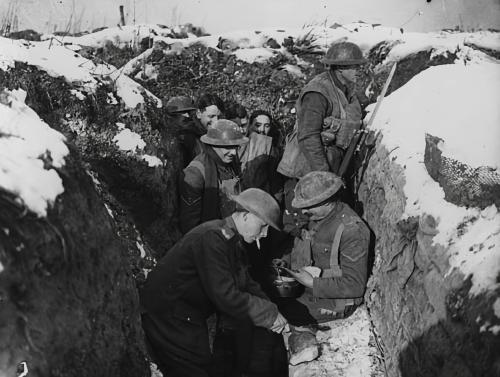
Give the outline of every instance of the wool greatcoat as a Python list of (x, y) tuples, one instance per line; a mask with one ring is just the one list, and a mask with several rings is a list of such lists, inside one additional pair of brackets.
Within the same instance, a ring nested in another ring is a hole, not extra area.
[[(256, 327), (271, 328), (278, 314), (277, 306), (268, 300), (258, 284), (249, 277), (245, 251), (242, 244), (243, 240), (239, 234), (231, 217), (220, 220), (215, 220), (204, 223), (194, 228), (169, 250), (150, 273), (144, 286), (140, 291), (140, 298), (143, 311), (143, 327), (154, 358), (165, 375), (208, 376), (211, 362), (208, 333), (206, 321), (216, 310), (237, 321), (251, 321)], [(191, 367), (191, 372), (174, 373)]]

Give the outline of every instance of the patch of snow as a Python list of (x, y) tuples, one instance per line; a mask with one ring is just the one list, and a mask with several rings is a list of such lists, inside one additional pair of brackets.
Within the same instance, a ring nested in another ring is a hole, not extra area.
[(156, 364), (152, 362), (150, 362), (150, 365), (151, 377), (163, 377), (163, 375), (159, 369), (158, 368)]
[(153, 167), (162, 166), (163, 164), (162, 160), (155, 156), (145, 154), (140, 157), (147, 162), (149, 167)]
[(319, 358), (313, 361), (307, 363), (289, 367), (290, 377), (313, 376), (338, 376), (363, 377), (372, 375), (375, 356), (380, 352), (370, 344), (371, 330), (371, 326), (368, 314), (365, 306), (360, 306), (353, 315), (348, 318), (329, 322), (321, 325), (328, 327), (328, 330), (317, 330), (316, 337), (321, 346), (321, 350)]
[(240, 48), (232, 53), (239, 59), (248, 63), (261, 62), (265, 61), (275, 55), (272, 49), (262, 48)]
[[(22, 98), (26, 96), (19, 91), (13, 92), (5, 91), (0, 94), (1, 98), (0, 105), (0, 187), (16, 195), (19, 201), (39, 216), (46, 216), (48, 206), (54, 203), (57, 196), (64, 192), (62, 179), (54, 168), (64, 167), (65, 159), (69, 152), (63, 135), (49, 127), (46, 123), (41, 120), (35, 112), (18, 99), (20, 93)], [(51, 160), (51, 167), (45, 167), (44, 156)]]
[(118, 100), (117, 102), (116, 98), (113, 93), (108, 93), (107, 96), (106, 102), (109, 104), (116, 105), (118, 104)]
[(496, 337), (500, 332), (500, 325), (494, 325), (496, 326), (492, 326), (487, 330), (489, 331), (495, 335)]
[(113, 139), (113, 140), (121, 150), (128, 151), (136, 151), (136, 149), (142, 149), (147, 145), (142, 139), (140, 135), (134, 132), (127, 128), (120, 131)]
[(145, 250), (141, 242), (136, 241), (136, 245), (140, 252), (140, 257), (143, 258), (147, 255)]
[(159, 72), (158, 68), (155, 66), (151, 64), (145, 64), (142, 68), (134, 77), (135, 79), (144, 80), (155, 80), (158, 78)]
[(92, 47), (102, 47), (109, 43), (121, 47), (130, 46), (139, 43), (143, 39), (147, 37), (153, 37), (156, 35), (167, 35), (171, 33), (171, 29), (167, 28), (163, 28), (155, 24), (138, 24), (136, 25), (128, 25), (108, 28), (92, 33), (77, 37), (67, 36), (62, 37), (49, 34), (42, 35), (41, 39), (45, 40), (55, 38), (64, 43)]
[(78, 98), (78, 99), (82, 101), (85, 100), (86, 97), (85, 96), (81, 91), (75, 89), (71, 89), (70, 92), (72, 94)]
[(140, 103), (144, 103), (143, 93), (156, 101), (158, 107), (161, 107), (161, 100), (124, 74), (120, 70), (108, 64), (100, 64), (96, 65), (90, 60), (82, 56), (65, 45), (60, 41), (51, 39), (41, 42), (32, 42), (21, 40), (13, 40), (0, 37), (0, 69), (6, 70), (13, 67), (15, 62), (23, 62), (37, 67), (54, 77), (63, 76), (66, 81), (79, 86), (90, 92), (94, 92), (101, 80), (112, 80), (116, 86), (117, 93), (123, 100), (126, 106), (133, 108)]
[(126, 127), (127, 126), (123, 123), (121, 122), (117, 122), (115, 123), (118, 128), (118, 130), (124, 130)]
[(1, 261), (0, 262), (0, 272), (1, 274), (4, 270), (4, 267)]
[(494, 313), (497, 318), (500, 318), (500, 298), (497, 298), (493, 305), (493, 309)]
[(111, 218), (114, 218), (114, 216), (113, 212), (107, 203), (104, 203), (106, 209)]
[[(406, 184), (404, 189), (406, 197), (405, 217), (431, 214), (438, 222), (437, 228), (438, 232), (433, 241), (449, 248), (451, 268), (458, 268), (466, 275), (473, 274), (471, 293), (477, 293), (485, 289), (493, 289), (498, 285), (495, 281), (500, 268), (500, 215), (492, 207), (482, 212), (479, 208), (458, 207), (444, 200), (444, 191), (428, 174), (424, 165), (425, 133), (443, 138), (443, 155), (474, 167), (489, 166), (495, 169), (500, 169), (500, 109), (497, 104), (500, 93), (500, 65), (484, 59), (466, 65), (461, 61), (451, 64), (431, 67), (412, 78), (408, 83), (385, 98), (372, 127), (382, 132), (382, 142), (391, 153), (390, 157), (406, 169)], [(465, 234), (458, 236), (456, 229), (463, 222), (472, 218)], [(371, 105), (367, 111), (372, 111), (375, 106)]]
[(303, 77), (305, 76), (301, 69), (298, 66), (289, 64), (285, 64), (282, 68), (291, 74), (297, 77)]

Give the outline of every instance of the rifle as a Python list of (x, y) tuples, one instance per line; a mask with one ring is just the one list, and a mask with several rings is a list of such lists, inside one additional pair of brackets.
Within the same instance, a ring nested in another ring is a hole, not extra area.
[(345, 174), (359, 142), (360, 146), (365, 140), (367, 131), (365, 129), (371, 126), (374, 120), (376, 114), (380, 106), (394, 74), (396, 69), (397, 63), (395, 63), (392, 67), (388, 77), (380, 94), (377, 101), (375, 108), (371, 114), (370, 118), (368, 122), (364, 128), (363, 127), (354, 134), (349, 145), (338, 172), (338, 174), (341, 178)]

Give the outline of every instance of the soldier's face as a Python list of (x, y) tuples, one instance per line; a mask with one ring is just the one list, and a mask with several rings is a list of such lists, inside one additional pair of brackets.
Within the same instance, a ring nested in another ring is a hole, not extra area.
[(211, 105), (204, 108), (206, 109), (201, 110), (197, 110), (196, 115), (197, 117), (200, 121), (203, 126), (208, 129), (209, 128), (214, 125), (221, 115), (221, 112), (216, 105)]
[(267, 135), (269, 134), (271, 125), (270, 122), (270, 118), (265, 115), (259, 115), (254, 119), (253, 124), (253, 128), (256, 132), (260, 134)]
[(342, 67), (337, 69), (342, 76), (348, 81), (352, 82), (356, 82), (357, 76), (357, 67), (353, 66), (345, 66), (347, 67)]
[(214, 150), (223, 162), (227, 164), (232, 162), (236, 159), (237, 153), (237, 146), (229, 146), (227, 147), (213, 147)]
[(269, 226), (262, 220), (258, 217), (251, 213), (245, 213), (243, 216), (243, 225), (239, 231), (246, 243), (251, 243), (257, 241), (267, 236)]
[(302, 209), (302, 212), (310, 217), (311, 220), (319, 220), (324, 218), (330, 213), (333, 208), (333, 204), (331, 203), (327, 203), (322, 205), (314, 207), (306, 208)]

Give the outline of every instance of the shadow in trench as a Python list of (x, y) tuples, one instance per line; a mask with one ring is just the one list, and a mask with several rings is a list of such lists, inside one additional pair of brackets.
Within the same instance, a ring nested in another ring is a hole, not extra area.
[(500, 376), (500, 338), (497, 331), (500, 320), (494, 313), (492, 308), (498, 297), (499, 292), (470, 297), (467, 289), (470, 285), (470, 280), (467, 280), (463, 287), (447, 296), (447, 305), (448, 309), (447, 318), (438, 322), (408, 344), (399, 355), (399, 366), (402, 377), (431, 377), (435, 376), (446, 377), (495, 377)]

